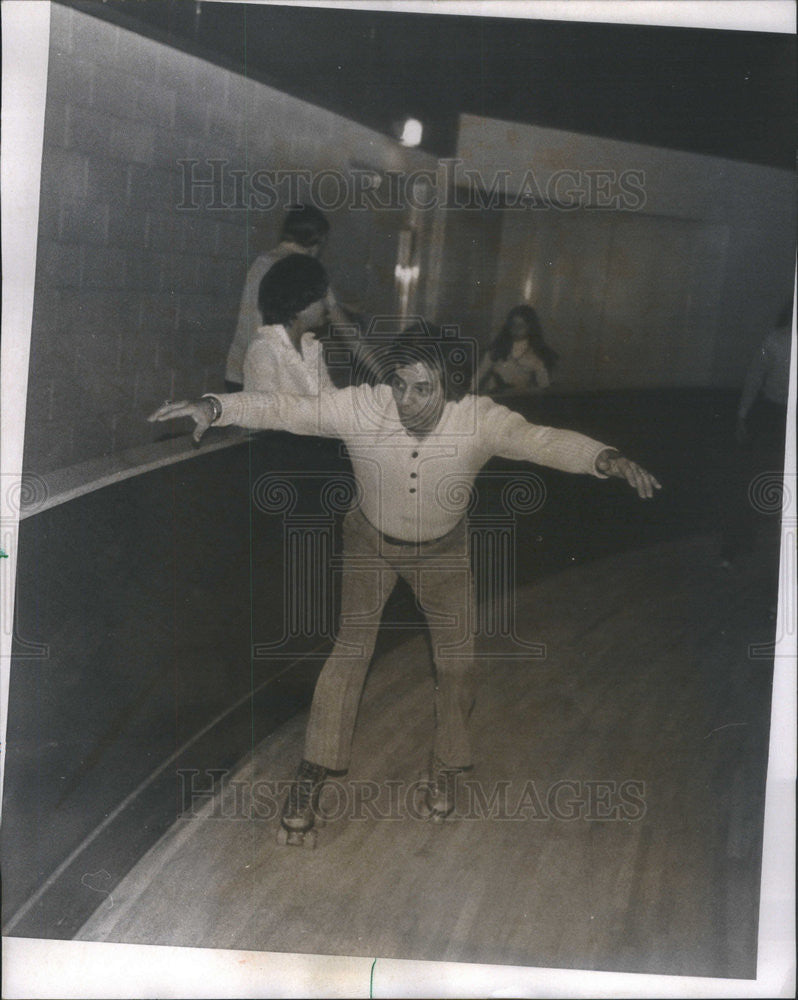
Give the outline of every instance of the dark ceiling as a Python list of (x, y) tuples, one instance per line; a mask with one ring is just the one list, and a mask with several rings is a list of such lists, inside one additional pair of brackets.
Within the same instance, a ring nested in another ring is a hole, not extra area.
[(334, 9), (168, 0), (68, 0), (71, 6), (107, 18), (204, 57), (390, 135), (393, 122), (410, 114), (425, 122), (424, 148), (439, 156), (454, 154), (458, 114), (468, 113), (788, 168), (796, 167), (796, 39), (791, 35), (747, 32)]

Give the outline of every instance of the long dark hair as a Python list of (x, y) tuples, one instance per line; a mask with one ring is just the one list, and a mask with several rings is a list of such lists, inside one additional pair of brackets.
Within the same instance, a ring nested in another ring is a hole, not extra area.
[(528, 305), (522, 304), (511, 309), (507, 316), (501, 329), (488, 350), (492, 361), (506, 360), (509, 355), (513, 342), (510, 326), (513, 319), (517, 316), (521, 317), (525, 323), (527, 330), (527, 337), (530, 345), (535, 353), (543, 362), (547, 369), (551, 371), (559, 359), (557, 352), (547, 345), (544, 339), (541, 325), (535, 309)]

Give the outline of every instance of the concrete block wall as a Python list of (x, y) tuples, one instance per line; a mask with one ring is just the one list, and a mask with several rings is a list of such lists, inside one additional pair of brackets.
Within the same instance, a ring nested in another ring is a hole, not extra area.
[[(209, 193), (197, 191), (198, 210), (187, 210), (180, 160), (197, 159), (196, 177), (210, 177), (209, 160), (219, 159), (231, 170), (347, 170), (351, 161), (372, 163), (377, 170), (429, 167), (430, 158), (336, 115), (114, 25), (55, 3), (52, 7), (50, 57), (43, 154), (38, 253), (26, 424), (25, 467), (39, 475), (153, 441), (158, 433), (144, 418), (163, 398), (178, 398), (223, 388), (224, 359), (234, 328), (240, 294), (250, 257), (276, 242), (287, 199), (266, 210), (208, 207)], [(403, 223), (402, 217), (363, 220), (362, 213), (332, 213), (333, 232), (325, 261), (339, 290), (353, 289), (358, 302), (374, 312), (388, 308), (393, 296), (392, 268), (374, 267)], [(232, 203), (232, 189), (227, 185), (224, 198)]]

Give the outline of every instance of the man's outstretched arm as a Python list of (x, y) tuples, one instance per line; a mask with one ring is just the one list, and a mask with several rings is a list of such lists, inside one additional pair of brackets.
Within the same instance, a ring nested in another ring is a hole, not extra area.
[(650, 499), (661, 485), (651, 473), (622, 455), (617, 450), (574, 431), (531, 424), (519, 414), (486, 400), (479, 402), (481, 430), (490, 453), (521, 461), (530, 461), (564, 471), (625, 479), (642, 499)]
[(167, 402), (147, 418), (151, 422), (159, 422), (188, 417), (194, 421), (193, 441), (197, 444), (211, 425), (225, 426), (234, 425), (256, 430), (284, 430), (295, 434), (328, 437), (342, 437), (357, 424), (358, 408), (354, 397), (356, 392), (372, 391), (365, 387), (360, 390), (344, 389), (313, 396), (248, 392), (220, 395), (207, 395), (196, 401)]

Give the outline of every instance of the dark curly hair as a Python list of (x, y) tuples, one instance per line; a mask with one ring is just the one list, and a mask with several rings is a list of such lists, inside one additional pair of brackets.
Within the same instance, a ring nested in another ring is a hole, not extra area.
[(264, 325), (288, 324), (305, 308), (324, 297), (328, 289), (328, 279), (324, 268), (318, 260), (305, 254), (291, 254), (275, 263), (265, 275), (259, 286), (258, 303)]
[(513, 341), (510, 326), (513, 319), (517, 316), (521, 317), (526, 324), (528, 340), (535, 353), (543, 362), (547, 369), (551, 371), (559, 359), (559, 355), (545, 343), (541, 325), (535, 309), (528, 305), (522, 304), (510, 310), (501, 329), (488, 350), (492, 361), (506, 360), (509, 355)]
[(390, 383), (397, 368), (421, 363), (440, 378), (446, 400), (459, 400), (467, 393), (474, 365), (473, 353), (470, 343), (455, 336), (444, 335), (440, 329), (419, 318), (400, 333), (384, 351), (380, 352), (375, 366), (378, 372), (377, 381)]

